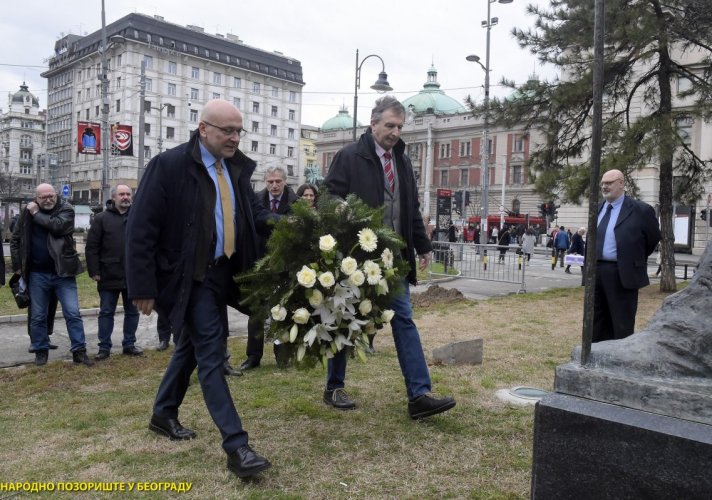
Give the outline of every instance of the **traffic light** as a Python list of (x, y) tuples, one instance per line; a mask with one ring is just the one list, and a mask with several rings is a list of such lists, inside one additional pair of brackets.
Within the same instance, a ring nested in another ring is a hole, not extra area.
[(455, 206), (458, 211), (461, 210), (462, 206), (463, 195), (462, 191), (456, 191), (455, 194)]
[(465, 191), (465, 205), (468, 206), (470, 205), (470, 193), (469, 191)]
[(560, 206), (561, 205), (556, 205), (552, 203), (550, 206), (550, 216), (551, 214), (552, 218), (556, 218), (557, 217), (558, 209)]
[(700, 218), (704, 221), (708, 220), (707, 219), (707, 209), (702, 209), (700, 212)]
[(544, 203), (543, 202), (540, 206), (540, 210), (541, 216), (542, 218), (546, 218), (548, 215), (548, 204)]

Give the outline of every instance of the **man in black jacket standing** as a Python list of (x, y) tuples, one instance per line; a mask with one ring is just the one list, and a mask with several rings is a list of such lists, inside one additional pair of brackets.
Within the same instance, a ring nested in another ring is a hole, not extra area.
[(143, 351), (135, 346), (139, 314), (133, 302), (128, 299), (124, 266), (126, 222), (132, 201), (132, 189), (126, 185), (119, 185), (111, 188), (111, 198), (112, 202), (105, 211), (95, 216), (87, 236), (85, 252), (89, 276), (96, 282), (100, 300), (100, 309), (98, 319), (98, 328), (99, 350), (95, 360), (103, 360), (109, 358), (112, 346), (111, 337), (114, 325), (114, 318), (119, 296), (121, 296), (124, 309), (123, 336), (122, 346), (123, 354), (133, 356), (143, 355)]
[(189, 142), (162, 153), (152, 159), (142, 179), (128, 220), (127, 237), (127, 281), (129, 293), (141, 313), (148, 315), (155, 308), (161, 314), (169, 315), (174, 330), (182, 333), (157, 392), (149, 429), (173, 440), (193, 439), (197, 434), (179, 424), (178, 413), (194, 370), (198, 367), (198, 377), (207, 408), (222, 436), (222, 446), (228, 456), (227, 467), (239, 477), (248, 477), (270, 468), (270, 462), (253, 451), (248, 443), (248, 434), (243, 428), (223, 372), (225, 328), (227, 321), (227, 305), (236, 305), (240, 294), (232, 276), (249, 268), (258, 254), (256, 228), (265, 228), (270, 215), (256, 199), (250, 180), (256, 164), (237, 149), (244, 132), (242, 114), (226, 100), (211, 100), (205, 104), (198, 127), (191, 135)]
[(35, 365), (46, 365), (48, 359), (49, 339), (47, 328), (48, 305), (51, 294), (55, 293), (61, 305), (71, 343), (74, 364), (92, 365), (86, 353), (85, 334), (79, 308), (76, 277), (82, 270), (73, 236), (75, 215), (73, 207), (68, 203), (58, 198), (55, 189), (50, 184), (39, 184), (36, 189), (36, 198), (26, 206), (17, 223), (10, 243), (13, 271), (27, 282), (31, 303), (31, 347), (35, 354)]
[[(405, 109), (398, 100), (389, 95), (377, 100), (371, 116), (370, 128), (360, 138), (358, 142), (346, 146), (335, 155), (325, 180), (326, 186), (330, 194), (343, 197), (353, 192), (371, 207), (385, 206), (384, 223), (402, 236), (406, 244), (405, 258), (410, 265), (410, 273), (404, 283), (404, 293), (393, 301), (390, 307), (395, 313), (391, 323), (396, 349), (409, 400), (408, 411), (411, 418), (418, 419), (444, 412), (455, 406), (455, 400), (450, 397), (437, 398), (431, 395), (431, 381), (418, 330), (413, 320), (408, 283), (416, 284), (415, 256), (417, 252), (421, 269), (425, 269), (431, 258), (432, 245), (426, 234), (419, 208), (417, 188), (410, 159), (404, 154), (405, 144), (399, 137), (405, 120)], [(323, 396), (324, 403), (343, 410), (354, 408), (355, 404), (344, 390), (347, 357), (345, 349), (328, 361), (326, 389)]]

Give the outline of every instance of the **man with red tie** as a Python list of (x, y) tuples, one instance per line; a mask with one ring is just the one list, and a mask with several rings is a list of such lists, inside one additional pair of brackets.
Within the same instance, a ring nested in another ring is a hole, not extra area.
[[(300, 199), (287, 183), (287, 175), (283, 167), (271, 167), (266, 170), (264, 177), (266, 187), (257, 193), (258, 200), (273, 213), (282, 215), (289, 212), (291, 204)], [(245, 371), (259, 367), (264, 351), (264, 324), (260, 321), (256, 321), (251, 318), (248, 322), (248, 336), (246, 350), (247, 359), (240, 366), (240, 370)], [(266, 239), (262, 238), (260, 242), (260, 257), (266, 253)], [(274, 351), (278, 364), (282, 364), (279, 358), (279, 348), (275, 344)]]
[[(431, 258), (432, 244), (427, 236), (421, 214), (415, 178), (411, 161), (404, 152), (406, 143), (399, 137), (405, 121), (405, 108), (395, 97), (385, 96), (377, 101), (371, 115), (370, 126), (357, 142), (347, 145), (336, 154), (331, 164), (325, 183), (330, 194), (344, 198), (352, 192), (372, 207), (384, 207), (384, 224), (402, 236), (406, 244), (403, 257), (410, 265), (410, 272), (405, 280), (403, 293), (392, 301), (390, 308), (395, 312), (391, 325), (395, 345), (408, 396), (408, 414), (413, 419), (419, 419), (447, 411), (456, 405), (452, 397), (436, 397), (431, 394), (431, 381), (418, 330), (413, 320), (409, 291), (409, 286), (416, 283), (416, 253), (421, 269), (426, 269)], [(357, 406), (344, 389), (347, 359), (347, 350), (342, 350), (328, 361), (326, 388), (323, 397), (325, 403), (339, 410), (351, 409)]]

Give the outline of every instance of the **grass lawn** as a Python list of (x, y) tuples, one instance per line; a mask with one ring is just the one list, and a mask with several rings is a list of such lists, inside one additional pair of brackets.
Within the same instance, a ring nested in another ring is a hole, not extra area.
[[(94, 308), (99, 307), (99, 297), (95, 283), (85, 271), (77, 277), (77, 284), (80, 304), (80, 308)], [(0, 316), (22, 314), (26, 314), (26, 309), (20, 310), (17, 306), (8, 285), (0, 288)], [(6, 284), (10, 280), (11, 274), (7, 274), (6, 279)], [(8, 265), (6, 269), (10, 270), (12, 268)]]
[[(273, 468), (256, 481), (242, 482), (227, 471), (219, 434), (207, 412), (195, 374), (180, 413), (180, 420), (199, 434), (197, 440), (173, 443), (146, 430), (153, 398), (170, 353), (149, 352), (139, 359), (118, 356), (88, 369), (57, 360), (41, 368), (29, 366), (0, 370), (0, 481), (58, 481), (191, 482), (192, 490), (183, 496), (193, 498), (522, 498), (529, 497), (534, 407), (511, 407), (496, 399), (495, 391), (522, 384), (551, 390), (555, 366), (567, 361), (581, 334), (583, 289), (565, 289), (503, 297), (475, 303), (467, 301), (415, 311), (426, 353), (450, 341), (484, 338), (484, 363), (478, 366), (430, 366), (435, 392), (456, 396), (458, 404), (451, 412), (415, 423), (407, 417), (405, 392), (391, 336), (381, 333), (376, 338), (377, 354), (366, 362), (350, 361), (346, 386), (360, 406), (352, 412), (338, 412), (321, 403), (325, 374), (319, 369), (304, 371), (277, 368), (268, 348), (261, 368), (228, 382), (253, 448), (273, 461)], [(641, 293), (637, 328), (642, 328), (665, 296), (650, 286)], [(244, 354), (244, 338), (229, 343), (236, 361)], [(143, 493), (146, 498), (173, 498), (175, 493)], [(75, 498), (76, 493), (54, 493), (52, 497)], [(117, 495), (91, 493), (86, 498)]]

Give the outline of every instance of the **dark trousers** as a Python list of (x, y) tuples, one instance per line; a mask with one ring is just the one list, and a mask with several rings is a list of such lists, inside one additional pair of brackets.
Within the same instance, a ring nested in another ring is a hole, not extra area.
[(637, 310), (638, 298), (638, 289), (624, 289), (621, 285), (616, 262), (603, 262), (599, 261), (597, 264), (596, 283), (594, 299), (594, 319), (592, 341), (597, 342), (624, 338), (634, 333), (635, 318)]
[(199, 381), (207, 408), (222, 436), (224, 450), (229, 454), (248, 442), (248, 434), (243, 428), (228, 387), (223, 371), (225, 351), (225, 335), (224, 326), (227, 319), (227, 307), (224, 301), (214, 289), (204, 283), (194, 282), (186, 312), (184, 327), (158, 390), (153, 410), (155, 415), (165, 418), (177, 418), (179, 408), (183, 401), (192, 373), (197, 365)]
[(169, 319), (167, 315), (162, 314), (158, 314), (157, 325), (157, 330), (159, 341), (164, 341), (169, 342), (171, 338), (171, 335), (173, 335), (173, 341), (174, 345), (177, 345), (180, 337), (180, 332), (172, 332), (172, 326)]

